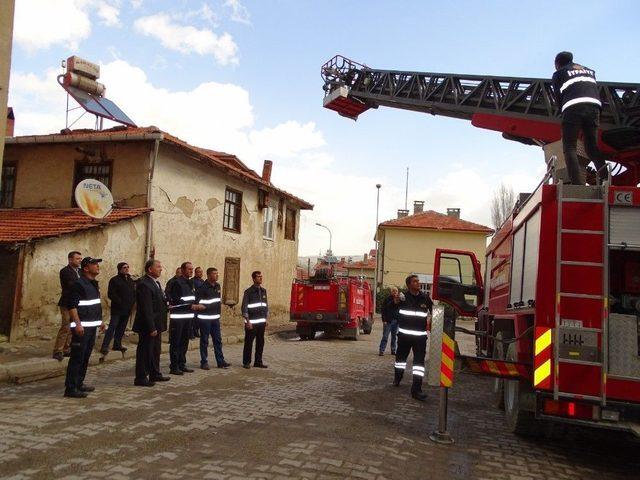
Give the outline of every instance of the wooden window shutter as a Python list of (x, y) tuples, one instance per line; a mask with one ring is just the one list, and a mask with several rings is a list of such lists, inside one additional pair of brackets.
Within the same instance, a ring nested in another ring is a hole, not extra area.
[(239, 303), (240, 272), (240, 258), (226, 257), (224, 267), (223, 290), (223, 302), (227, 305), (233, 306)]

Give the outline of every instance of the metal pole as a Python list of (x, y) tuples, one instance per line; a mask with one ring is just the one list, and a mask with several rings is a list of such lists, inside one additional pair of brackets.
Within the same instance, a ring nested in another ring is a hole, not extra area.
[(439, 410), (439, 418), (437, 430), (433, 432), (429, 435), (429, 439), (436, 443), (445, 444), (450, 444), (454, 443), (454, 439), (450, 435), (447, 430), (447, 417), (448, 391), (448, 387), (440, 387)]
[(405, 210), (409, 209), (408, 208), (408, 190), (409, 172), (409, 167), (407, 167), (406, 172), (406, 179), (405, 198)]
[(316, 223), (316, 226), (319, 226), (326, 229), (329, 233), (330, 240), (329, 247), (329, 251), (332, 255), (332, 233), (330, 229), (326, 226), (322, 224), (318, 223)]
[(374, 275), (373, 298), (373, 312), (376, 313), (377, 303), (378, 284), (379, 248), (379, 242), (377, 238), (377, 234), (379, 222), (379, 206), (380, 192), (381, 184), (376, 184), (377, 191), (376, 212), (376, 223), (374, 236), (375, 240), (376, 264)]

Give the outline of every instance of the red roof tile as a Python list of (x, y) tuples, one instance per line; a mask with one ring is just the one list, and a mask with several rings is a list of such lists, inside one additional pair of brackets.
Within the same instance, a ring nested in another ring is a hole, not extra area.
[(147, 208), (115, 209), (104, 219), (97, 220), (87, 216), (78, 208), (72, 209), (0, 209), (0, 244), (15, 243), (25, 243), (31, 241), (73, 233), (98, 227), (137, 217), (151, 211), (151, 209)]
[[(81, 129), (60, 133), (44, 135), (30, 135), (8, 139), (7, 144), (56, 143), (75, 140), (82, 141), (82, 137), (90, 137), (94, 140), (117, 141), (153, 140), (154, 136), (162, 135), (162, 141), (175, 146), (197, 156), (198, 160), (210, 166), (219, 168), (232, 175), (238, 176), (243, 180), (263, 187), (267, 190), (276, 192), (290, 199), (302, 209), (313, 209), (313, 205), (290, 193), (276, 187), (272, 184), (263, 180), (255, 171), (249, 168), (234, 155), (194, 146), (154, 126), (144, 127), (130, 127), (118, 126), (110, 129), (102, 130)], [(139, 138), (142, 136), (149, 136), (146, 138)]]
[(482, 232), (488, 234), (494, 233), (491, 228), (478, 224), (457, 218), (457, 217), (439, 213), (432, 210), (429, 210), (424, 212), (397, 219), (387, 221), (380, 224), (380, 228), (389, 227), (416, 228), (436, 230), (464, 231), (471, 232)]

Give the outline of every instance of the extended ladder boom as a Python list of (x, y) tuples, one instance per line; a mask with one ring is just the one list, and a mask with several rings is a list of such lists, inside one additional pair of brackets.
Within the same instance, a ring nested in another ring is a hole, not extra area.
[[(529, 143), (546, 144), (560, 139), (558, 111), (550, 79), (525, 78), (414, 72), (373, 69), (337, 55), (321, 68), (325, 93), (324, 106), (354, 120), (367, 109), (385, 106), (469, 120), (476, 126), (503, 132), (505, 137)], [(598, 82), (602, 104), (601, 126), (606, 144), (617, 151), (640, 147), (640, 84)]]

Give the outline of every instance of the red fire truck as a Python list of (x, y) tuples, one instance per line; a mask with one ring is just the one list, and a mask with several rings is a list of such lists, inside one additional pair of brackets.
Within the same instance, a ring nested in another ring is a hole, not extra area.
[(598, 83), (602, 102), (600, 148), (609, 155), (612, 179), (599, 186), (593, 173), (587, 174), (585, 185), (563, 185), (563, 157), (558, 145), (561, 135), (558, 114), (549, 80), (539, 79), (424, 73), (372, 69), (338, 56), (323, 66), (325, 106), (353, 120), (368, 109), (387, 106), (470, 120), (474, 126), (500, 131), (505, 138), (544, 147), (549, 171), (532, 194), (521, 195), (513, 212), (494, 237), (487, 249), (483, 281), (479, 262), (471, 252), (437, 250), (435, 259), (433, 297), (451, 304), (460, 315), (476, 317), (476, 357), (461, 357), (471, 371), (495, 377), (496, 404), (505, 410), (507, 424), (515, 433), (530, 434), (561, 421), (628, 431), (640, 436), (640, 187), (640, 84)]
[(296, 331), (302, 340), (314, 340), (316, 332), (322, 331), (332, 335), (357, 340), (361, 332), (365, 334), (371, 334), (373, 323), (373, 305), (372, 290), (368, 282), (355, 277), (338, 278), (334, 276), (331, 269), (323, 269), (317, 271), (313, 277), (307, 280), (295, 280), (291, 287), (290, 321), (296, 322)]

